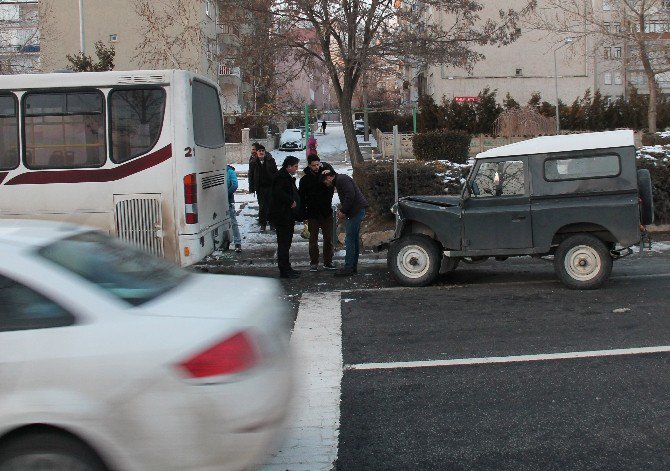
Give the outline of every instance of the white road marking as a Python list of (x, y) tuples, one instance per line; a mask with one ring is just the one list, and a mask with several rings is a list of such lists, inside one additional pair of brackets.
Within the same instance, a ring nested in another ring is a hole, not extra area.
[(341, 382), (343, 374), (341, 315), (341, 292), (327, 292), (325, 293), (306, 293), (302, 295), (295, 325), (291, 338), (296, 367), (296, 389), (291, 416), (286, 425), (282, 443), (278, 451), (272, 455), (266, 464), (259, 469), (263, 471), (310, 471), (331, 470), (337, 457), (339, 438)]
[(463, 366), (489, 364), (512, 363), (559, 360), (635, 355), (655, 353), (670, 353), (670, 346), (654, 346), (650, 347), (604, 350), (558, 353), (493, 357), (468, 358), (445, 360), (437, 360), (381, 363), (367, 363), (346, 365), (344, 369), (351, 370), (369, 370), (415, 368), (440, 367)]

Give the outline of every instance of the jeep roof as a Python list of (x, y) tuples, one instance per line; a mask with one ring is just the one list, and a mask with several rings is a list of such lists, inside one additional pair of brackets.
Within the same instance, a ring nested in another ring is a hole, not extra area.
[(630, 129), (613, 131), (551, 136), (543, 136), (498, 147), (477, 154), (476, 159), (524, 155), (542, 154), (583, 150), (634, 146), (634, 132)]

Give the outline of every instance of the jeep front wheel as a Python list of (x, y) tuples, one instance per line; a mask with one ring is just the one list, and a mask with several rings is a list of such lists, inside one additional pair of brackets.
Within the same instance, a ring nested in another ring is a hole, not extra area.
[(395, 278), (404, 286), (426, 286), (433, 282), (438, 275), (441, 261), (441, 252), (438, 243), (428, 236), (419, 234), (413, 234), (404, 237), (394, 242), (389, 249), (388, 258), (388, 266)]
[(608, 279), (612, 268), (612, 258), (605, 244), (597, 237), (587, 234), (577, 234), (566, 239), (561, 243), (556, 251), (554, 261), (555, 271), (561, 282), (571, 289), (597, 289)]

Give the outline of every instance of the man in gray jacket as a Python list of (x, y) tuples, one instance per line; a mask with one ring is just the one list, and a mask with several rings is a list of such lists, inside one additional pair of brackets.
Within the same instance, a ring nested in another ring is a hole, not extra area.
[(334, 186), (337, 190), (338, 196), (340, 200), (340, 205), (337, 213), (338, 219), (346, 219), (346, 232), (345, 245), (346, 251), (344, 268), (336, 272), (334, 276), (350, 276), (357, 273), (357, 267), (360, 249), (360, 230), (362, 221), (365, 215), (365, 209), (369, 206), (367, 201), (358, 187), (352, 178), (345, 174), (338, 174), (333, 170), (324, 170), (322, 173), (323, 183), (328, 187)]

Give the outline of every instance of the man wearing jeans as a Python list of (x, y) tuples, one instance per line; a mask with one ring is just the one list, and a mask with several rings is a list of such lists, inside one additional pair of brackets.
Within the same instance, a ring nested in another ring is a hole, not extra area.
[(346, 219), (346, 232), (345, 245), (346, 251), (344, 268), (336, 272), (334, 276), (350, 276), (357, 273), (357, 268), (360, 249), (360, 229), (362, 221), (365, 215), (365, 209), (368, 205), (367, 201), (360, 190), (351, 177), (345, 174), (337, 174), (333, 171), (325, 170), (322, 173), (323, 183), (328, 187), (334, 186), (337, 190), (340, 201), (340, 206), (337, 213), (338, 219)]

